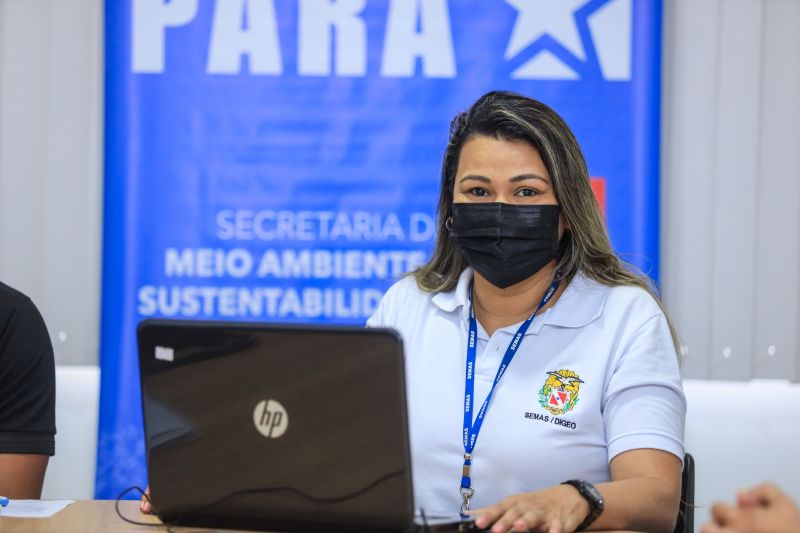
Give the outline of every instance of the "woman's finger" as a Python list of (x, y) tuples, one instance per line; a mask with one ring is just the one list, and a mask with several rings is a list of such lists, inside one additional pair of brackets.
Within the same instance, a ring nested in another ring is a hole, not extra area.
[(492, 533), (505, 533), (511, 529), (514, 523), (522, 514), (521, 510), (516, 506), (512, 506), (506, 510), (494, 524), (491, 529)]
[(503, 513), (505, 509), (501, 504), (496, 504), (491, 506), (469, 512), (470, 515), (476, 516), (475, 524), (482, 529), (486, 528), (497, 520)]
[(548, 533), (564, 533), (565, 529), (563, 523), (560, 519), (556, 518), (550, 521), (549, 526), (547, 530)]
[(720, 526), (725, 526), (731, 523), (739, 513), (738, 508), (724, 503), (718, 503), (713, 505), (711, 511), (712, 517), (715, 523)]
[(700, 533), (737, 533), (736, 531), (725, 527), (722, 527), (712, 523), (707, 523), (701, 528)]
[(543, 524), (543, 517), (539, 511), (531, 509), (525, 512), (514, 524), (516, 530), (523, 531), (535, 529)]
[(140, 511), (145, 514), (148, 514), (152, 513), (152, 506), (149, 499), (149, 487), (142, 496), (140, 503)]
[(771, 483), (765, 483), (751, 488), (743, 495), (750, 501), (763, 505), (769, 505), (786, 497), (784, 493), (775, 485)]

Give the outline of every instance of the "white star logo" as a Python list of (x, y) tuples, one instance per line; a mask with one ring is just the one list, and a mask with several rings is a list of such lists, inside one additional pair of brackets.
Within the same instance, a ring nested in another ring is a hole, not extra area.
[[(631, 79), (632, 15), (631, 0), (610, 0), (577, 17), (588, 26), (589, 33), (582, 36), (576, 16), (591, 0), (504, 0), (518, 12), (505, 53), (505, 60), (512, 60), (542, 38), (548, 35), (553, 41), (547, 43), (530, 58), (512, 72), (511, 77), (517, 79), (551, 79), (576, 80), (580, 78), (579, 71), (598, 72), (607, 80), (627, 81)], [(584, 44), (584, 39), (590, 39), (594, 49), (594, 56), (588, 59)], [(557, 42), (557, 48), (553, 48), (551, 42)]]
[(549, 34), (579, 59), (584, 60), (585, 54), (574, 16), (575, 11), (589, 2), (587, 0), (504, 0), (517, 10), (518, 14), (505, 54), (505, 59), (510, 59), (544, 35)]

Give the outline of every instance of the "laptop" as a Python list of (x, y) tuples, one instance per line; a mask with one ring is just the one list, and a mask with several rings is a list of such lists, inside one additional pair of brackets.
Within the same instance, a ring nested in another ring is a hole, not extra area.
[(414, 510), (408, 437), (402, 341), (394, 330), (341, 327), (322, 327), (147, 319), (137, 329), (149, 484), (153, 508), (164, 523), (177, 525), (283, 531), (406, 531), (414, 526)]

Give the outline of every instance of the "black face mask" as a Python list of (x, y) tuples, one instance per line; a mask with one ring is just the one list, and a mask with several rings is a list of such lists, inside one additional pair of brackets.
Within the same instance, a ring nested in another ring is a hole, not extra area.
[(560, 205), (516, 205), (497, 203), (454, 203), (449, 239), (457, 246), (467, 263), (491, 283), (500, 288), (505, 288), (529, 278), (559, 255), (558, 233)]

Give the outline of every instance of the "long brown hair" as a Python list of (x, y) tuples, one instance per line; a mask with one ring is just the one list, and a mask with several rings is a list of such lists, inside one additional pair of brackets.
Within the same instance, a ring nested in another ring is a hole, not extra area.
[(457, 248), (450, 242), (445, 222), (452, 214), (454, 183), (461, 150), (466, 140), (474, 136), (483, 136), (516, 141), (525, 141), (537, 149), (551, 177), (556, 198), (560, 205), (569, 229), (562, 238), (557, 269), (567, 283), (579, 272), (606, 286), (626, 285), (639, 287), (647, 291), (664, 311), (677, 352), (678, 340), (675, 330), (648, 278), (633, 271), (631, 266), (622, 262), (612, 249), (603, 216), (591, 187), (584, 156), (573, 133), (563, 119), (553, 109), (542, 103), (514, 92), (494, 91), (481, 96), (468, 110), (457, 115), (450, 124), (450, 136), (442, 163), (440, 196), (437, 211), (437, 238), (434, 252), (429, 262), (416, 270), (413, 274), (420, 289), (429, 292), (448, 291), (455, 287), (460, 275), (467, 265)]

